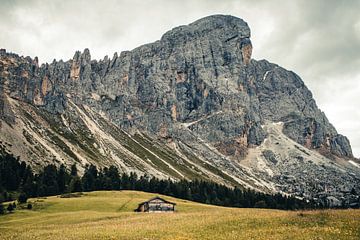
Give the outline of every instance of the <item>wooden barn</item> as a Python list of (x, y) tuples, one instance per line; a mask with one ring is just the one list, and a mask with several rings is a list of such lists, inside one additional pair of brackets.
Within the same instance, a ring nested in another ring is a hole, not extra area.
[(162, 198), (158, 197), (155, 197), (147, 201), (140, 203), (135, 211), (138, 212), (174, 212), (175, 210), (175, 205), (177, 204), (168, 201)]

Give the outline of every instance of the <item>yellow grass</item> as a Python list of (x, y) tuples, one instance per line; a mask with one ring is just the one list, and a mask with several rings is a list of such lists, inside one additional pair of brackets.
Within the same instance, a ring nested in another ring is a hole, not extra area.
[(49, 239), (53, 240), (62, 239), (133, 239), (222, 239), (226, 240), (237, 239), (345, 239), (360, 239), (360, 210), (335, 210), (299, 212), (274, 210), (226, 208), (200, 204), (168, 197), (166, 199), (177, 203), (177, 211), (173, 213), (137, 213), (133, 212), (137, 204), (154, 196), (154, 194), (132, 191), (108, 191), (106, 192), (92, 192), (78, 198), (69, 198), (49, 197), (45, 199), (30, 199), (34, 204), (34, 210), (18, 210), (14, 213), (0, 217), (0, 239)]

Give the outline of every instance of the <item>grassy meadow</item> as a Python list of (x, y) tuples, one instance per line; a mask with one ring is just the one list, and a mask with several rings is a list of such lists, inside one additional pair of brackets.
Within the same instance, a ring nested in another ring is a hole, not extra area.
[(164, 196), (164, 198), (177, 204), (175, 213), (137, 213), (133, 212), (139, 203), (157, 195), (134, 191), (103, 191), (86, 193), (82, 197), (70, 198), (51, 197), (32, 199), (28, 200), (34, 205), (32, 210), (18, 209), (14, 212), (0, 217), (0, 239), (49, 239), (53, 240), (74, 239), (142, 239), (146, 240), (155, 239), (222, 239), (226, 240), (237, 239), (333, 239), (360, 239), (360, 210), (335, 210), (313, 211), (287, 211), (260, 209), (249, 209), (229, 208), (206, 205)]

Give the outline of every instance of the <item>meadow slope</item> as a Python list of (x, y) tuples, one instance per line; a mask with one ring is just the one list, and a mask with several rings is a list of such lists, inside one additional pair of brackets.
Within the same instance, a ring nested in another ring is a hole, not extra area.
[(138, 203), (157, 195), (148, 193), (133, 191), (104, 191), (85, 193), (82, 197), (72, 198), (47, 197), (47, 198), (30, 199), (34, 206), (33, 210), (18, 210), (14, 213), (0, 216), (0, 239), (50, 239), (54, 240), (69, 239), (193, 239), (286, 239), (360, 239), (360, 210), (341, 210), (307, 211), (302, 212), (259, 209), (247, 209), (227, 208), (201, 204), (164, 196), (168, 200), (177, 203), (177, 211), (173, 213), (137, 213), (133, 212)]

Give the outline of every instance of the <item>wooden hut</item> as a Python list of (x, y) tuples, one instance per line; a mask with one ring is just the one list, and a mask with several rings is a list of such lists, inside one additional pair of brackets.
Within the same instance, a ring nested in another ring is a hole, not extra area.
[(147, 201), (143, 202), (139, 204), (137, 209), (134, 210), (137, 212), (174, 212), (175, 210), (175, 205), (177, 204), (168, 201), (162, 198), (158, 197), (155, 197)]

